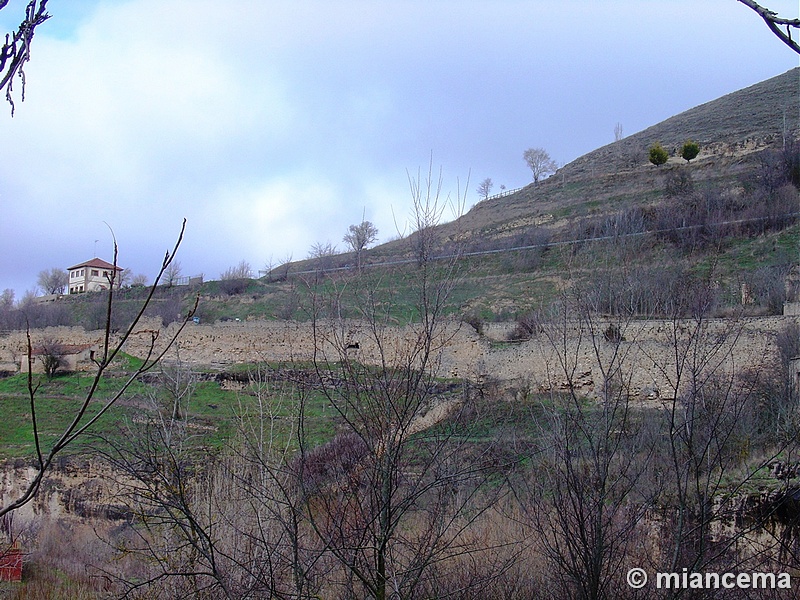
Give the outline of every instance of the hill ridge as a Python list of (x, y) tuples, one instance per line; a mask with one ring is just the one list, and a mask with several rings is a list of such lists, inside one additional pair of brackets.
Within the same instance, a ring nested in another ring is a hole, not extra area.
[[(472, 237), (492, 234), (498, 230), (510, 231), (548, 221), (548, 215), (579, 198), (601, 206), (622, 187), (632, 187), (629, 179), (658, 172), (647, 160), (648, 147), (655, 142), (661, 143), (674, 155), (684, 141), (691, 139), (700, 144), (701, 154), (691, 164), (698, 178), (713, 177), (743, 155), (774, 145), (784, 136), (800, 138), (800, 66), (782, 74), (689, 109), (633, 134), (584, 154), (561, 168), (551, 177), (537, 184), (531, 183), (512, 194), (495, 197), (479, 202), (460, 218), (440, 226), (443, 236), (450, 239), (460, 236)], [(673, 157), (672, 163), (683, 161)]]

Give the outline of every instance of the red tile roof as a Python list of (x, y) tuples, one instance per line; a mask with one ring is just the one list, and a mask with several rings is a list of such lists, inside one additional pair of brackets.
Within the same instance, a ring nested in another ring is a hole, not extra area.
[(67, 270), (69, 271), (80, 268), (85, 267), (97, 268), (110, 270), (115, 269), (119, 271), (124, 270), (118, 266), (117, 267), (101, 259), (97, 258), (92, 259), (68, 268)]

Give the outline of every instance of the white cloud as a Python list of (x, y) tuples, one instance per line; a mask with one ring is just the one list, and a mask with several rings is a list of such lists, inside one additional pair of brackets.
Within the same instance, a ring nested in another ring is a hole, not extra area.
[[(183, 216), (190, 220), (181, 260), (186, 270), (214, 276), (243, 257), (256, 266), (270, 255), (303, 257), (312, 242), (339, 242), (349, 224), (359, 221), (363, 208), (387, 240), (409, 215), (406, 169), (426, 168), (430, 151), (445, 170), (445, 195), (472, 169), (472, 188), (487, 175), (513, 189), (529, 181), (520, 153), (528, 146), (545, 146), (562, 162), (612, 140), (614, 123), (621, 121), (628, 133), (696, 104), (791, 68), (779, 43), (756, 16), (733, 0), (676, 0), (670, 3), (609, 0), (545, 2), (540, 0), (341, 0), (250, 0), (222, 3), (211, 0), (94, 0), (52, 4), (53, 19), (37, 32), (24, 104), (18, 102), (14, 119), (0, 113), (0, 142), (6, 151), (0, 166), (0, 198), (4, 212), (0, 227), (0, 255), (12, 256), (27, 248), (14, 263), (14, 277), (32, 280), (41, 268), (84, 260), (97, 239), (107, 240), (109, 222), (123, 245), (125, 261), (137, 271), (152, 269), (172, 241)], [(724, 14), (725, 28), (707, 25)], [(5, 266), (0, 278), (12, 280)], [(789, 12), (778, 0), (774, 9)], [(730, 42), (744, 38), (745, 48)]]

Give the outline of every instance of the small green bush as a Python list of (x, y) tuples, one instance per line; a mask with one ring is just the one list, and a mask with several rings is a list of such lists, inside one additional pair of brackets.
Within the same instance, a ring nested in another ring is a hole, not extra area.
[(663, 147), (660, 143), (655, 143), (650, 147), (649, 152), (649, 160), (653, 165), (659, 166), (666, 163), (669, 157), (668, 153)]
[(699, 153), (699, 145), (691, 140), (687, 140), (683, 145), (681, 151), (681, 157), (687, 161), (687, 163), (696, 157)]

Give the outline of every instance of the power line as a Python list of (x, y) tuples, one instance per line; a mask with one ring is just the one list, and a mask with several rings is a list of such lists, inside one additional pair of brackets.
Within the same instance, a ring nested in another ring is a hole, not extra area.
[[(448, 260), (505, 253), (564, 246), (575, 244), (637, 237), (721, 226), (726, 226), (768, 221), (777, 219), (792, 218), (800, 216), (800, 211), (781, 215), (732, 220), (718, 222), (648, 230), (623, 234), (615, 234), (535, 244), (468, 252), (462, 252), (432, 256), (429, 260), (435, 261)], [(375, 263), (363, 263), (360, 268), (368, 268), (394, 266), (418, 262), (416, 258), (409, 258)], [(314, 269), (292, 272), (291, 275), (312, 274), (322, 272), (352, 271), (353, 266), (348, 266), (322, 269)]]

